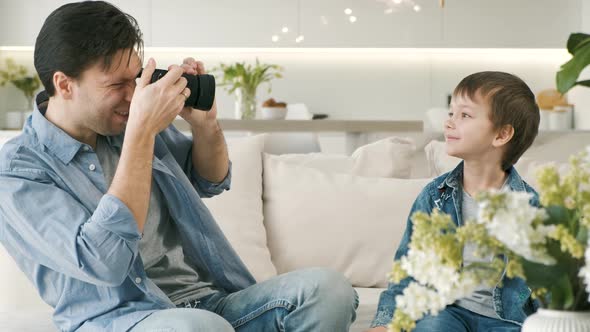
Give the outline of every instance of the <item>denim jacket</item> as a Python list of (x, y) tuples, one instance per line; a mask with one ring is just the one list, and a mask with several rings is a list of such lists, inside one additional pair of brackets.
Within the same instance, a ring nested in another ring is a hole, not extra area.
[[(50, 122), (36, 109), (25, 125), (22, 134), (5, 144), (0, 153), (0, 242), (37, 289), (43, 300), (54, 308), (53, 321), (60, 331), (125, 331), (154, 311), (176, 307), (147, 276), (139, 252), (140, 235), (133, 214), (121, 200), (109, 194), (98, 158), (91, 147), (74, 139)], [(256, 282), (231, 246), (201, 199), (219, 194), (229, 188), (231, 173), (220, 183), (211, 183), (200, 177), (192, 166), (192, 141), (171, 126), (156, 136), (153, 164), (153, 177), (159, 186), (178, 231), (184, 254), (190, 262), (210, 275), (216, 287), (231, 293), (243, 289)], [(120, 147), (123, 143), (123, 135), (107, 137), (109, 144)]]
[[(436, 178), (425, 187), (414, 202), (409, 215), (411, 217), (414, 212), (421, 211), (429, 214), (436, 208), (445, 213), (449, 214), (457, 225), (462, 225), (462, 197), (463, 161), (455, 169)], [(530, 298), (531, 291), (523, 279), (517, 278), (511, 279), (503, 274), (501, 287), (499, 282), (493, 289), (494, 307), (499, 319), (521, 325), (525, 318), (536, 310), (537, 306)], [(377, 312), (371, 326), (387, 326), (392, 319), (396, 306), (395, 296), (401, 295), (412, 279), (408, 277), (397, 284), (389, 283), (388, 289), (382, 292), (379, 303)], [(507, 185), (513, 191), (525, 191), (533, 194), (530, 204), (534, 206), (539, 206), (538, 196), (534, 189), (522, 180), (515, 168), (511, 167), (508, 171)], [(395, 255), (396, 261), (406, 255), (412, 234), (412, 221), (408, 218), (405, 232)]]

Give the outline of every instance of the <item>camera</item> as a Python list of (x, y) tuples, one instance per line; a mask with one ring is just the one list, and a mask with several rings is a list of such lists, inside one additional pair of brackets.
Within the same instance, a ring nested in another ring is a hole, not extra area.
[[(212, 107), (215, 96), (215, 80), (214, 76), (208, 74), (198, 75), (191, 75), (186, 73), (181, 75), (187, 79), (187, 88), (189, 88), (191, 92), (189, 97), (185, 102), (185, 106), (189, 106), (193, 108), (205, 111), (209, 111)], [(151, 77), (150, 83), (154, 83), (166, 74), (169, 71), (160, 69), (155, 69), (155, 70)], [(137, 76), (139, 78), (143, 72), (143, 68)]]

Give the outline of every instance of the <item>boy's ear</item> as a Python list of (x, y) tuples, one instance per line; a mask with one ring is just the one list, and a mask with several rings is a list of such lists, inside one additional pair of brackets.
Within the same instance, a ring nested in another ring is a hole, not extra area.
[(512, 125), (503, 125), (498, 132), (493, 142), (493, 146), (496, 147), (500, 147), (505, 145), (511, 140), (514, 135), (514, 129)]

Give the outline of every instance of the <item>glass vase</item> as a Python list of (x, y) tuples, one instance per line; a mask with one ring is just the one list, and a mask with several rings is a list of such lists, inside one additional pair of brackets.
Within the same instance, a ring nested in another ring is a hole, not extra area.
[(256, 115), (256, 90), (252, 91), (247, 89), (240, 88), (235, 91), (236, 96), (235, 109), (235, 119), (254, 119)]

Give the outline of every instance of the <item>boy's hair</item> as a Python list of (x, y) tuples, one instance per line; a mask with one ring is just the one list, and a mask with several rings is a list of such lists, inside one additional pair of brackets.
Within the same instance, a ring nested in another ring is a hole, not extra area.
[(507, 170), (517, 162), (522, 155), (532, 144), (538, 133), (540, 118), (540, 112), (533, 93), (524, 81), (512, 74), (494, 71), (486, 71), (472, 74), (464, 78), (454, 90), (453, 96), (466, 96), (473, 100), (478, 93), (491, 108), (490, 118), (496, 130), (505, 125), (511, 125), (514, 129), (514, 136), (507, 144), (507, 148), (501, 162), (502, 169)]
[[(143, 57), (143, 44), (142, 35), (137, 22), (132, 16), (124, 13), (116, 7), (104, 1), (86, 1), (64, 5), (52, 12), (45, 21), (36, 40), (34, 54), (34, 65), (49, 96), (54, 96), (55, 90), (52, 79), (55, 72), (60, 71), (72, 78), (79, 78), (84, 70), (102, 60), (104, 70), (110, 70), (114, 56), (118, 51), (136, 49), (140, 56)], [(129, 52), (128, 65), (132, 52)]]

